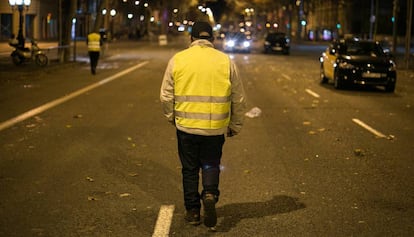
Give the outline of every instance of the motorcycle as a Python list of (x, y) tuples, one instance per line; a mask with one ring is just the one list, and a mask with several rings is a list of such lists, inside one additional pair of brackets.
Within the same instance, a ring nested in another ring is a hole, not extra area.
[(48, 63), (48, 58), (44, 52), (39, 48), (36, 41), (32, 39), (31, 44), (31, 48), (24, 48), (14, 44), (10, 44), (11, 46), (15, 48), (15, 49), (11, 54), (12, 62), (16, 65), (20, 65), (25, 62), (34, 61), (37, 65), (42, 66), (46, 66)]

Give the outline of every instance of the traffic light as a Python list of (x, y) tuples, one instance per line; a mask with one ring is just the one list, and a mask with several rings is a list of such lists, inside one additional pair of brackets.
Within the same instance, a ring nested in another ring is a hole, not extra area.
[(306, 20), (301, 20), (301, 24), (302, 26), (306, 26), (307, 23)]
[(339, 23), (337, 23), (336, 26), (337, 29), (341, 29), (341, 24)]

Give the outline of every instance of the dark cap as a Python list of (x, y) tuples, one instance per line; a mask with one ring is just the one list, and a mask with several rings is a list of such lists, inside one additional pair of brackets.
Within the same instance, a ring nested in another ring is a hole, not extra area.
[(211, 25), (207, 22), (204, 22), (200, 21), (201, 22), (195, 22), (192, 27), (191, 34), (191, 35), (193, 38), (204, 39), (209, 39), (213, 37), (212, 29)]

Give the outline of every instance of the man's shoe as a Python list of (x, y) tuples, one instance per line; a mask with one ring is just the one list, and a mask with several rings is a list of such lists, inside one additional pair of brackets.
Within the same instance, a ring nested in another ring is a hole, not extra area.
[(185, 220), (190, 224), (196, 226), (200, 224), (200, 210), (198, 209), (190, 209), (192, 210), (187, 210), (185, 216)]
[(208, 227), (215, 227), (217, 223), (217, 216), (215, 207), (216, 201), (216, 199), (214, 195), (212, 194), (205, 194), (204, 198), (203, 196), (204, 214), (204, 225)]

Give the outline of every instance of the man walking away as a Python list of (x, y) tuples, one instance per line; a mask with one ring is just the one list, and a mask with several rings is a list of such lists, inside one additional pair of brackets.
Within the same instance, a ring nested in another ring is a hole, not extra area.
[(100, 54), (100, 52), (102, 44), (102, 40), (100, 34), (95, 32), (91, 32), (87, 37), (87, 40), (88, 52), (90, 60), (91, 73), (94, 75), (96, 74), (96, 69), (98, 62)]
[[(216, 227), (217, 217), (215, 206), (220, 196), (219, 185), (220, 164), (222, 153), (222, 148), (225, 141), (225, 134), (230, 137), (239, 133), (242, 128), (245, 105), (245, 96), (243, 86), (235, 64), (230, 60), (229, 56), (215, 49), (212, 43), (214, 39), (211, 26), (206, 22), (195, 22), (192, 27), (190, 47), (174, 55), (170, 60), (166, 69), (161, 87), (160, 98), (163, 106), (164, 114), (171, 123), (176, 126), (179, 156), (182, 166), (184, 201), (186, 211), (185, 220), (189, 223), (195, 225), (200, 224), (201, 198), (204, 209), (204, 224), (208, 227)], [(200, 169), (202, 178), (202, 190), (199, 194), (199, 173)]]

